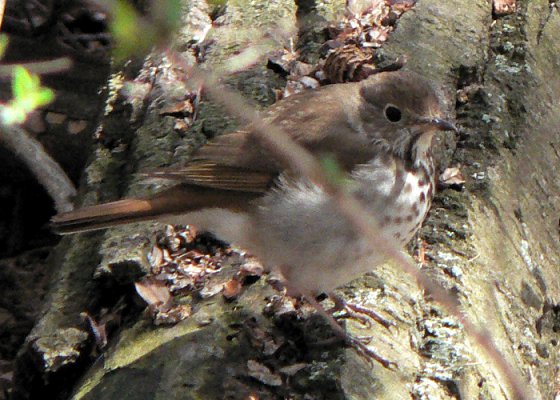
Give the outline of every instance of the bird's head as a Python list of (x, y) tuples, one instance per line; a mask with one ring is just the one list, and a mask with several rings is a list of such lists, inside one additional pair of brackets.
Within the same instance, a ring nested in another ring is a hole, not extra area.
[(430, 149), (433, 135), (436, 131), (457, 130), (453, 124), (444, 118), (440, 100), (427, 79), (415, 73), (406, 71), (394, 71), (376, 74), (361, 82), (359, 93), (361, 97), (359, 113), (360, 129), (376, 144), (387, 149), (397, 156), (405, 158), (409, 157), (414, 162), (416, 157), (421, 157)]

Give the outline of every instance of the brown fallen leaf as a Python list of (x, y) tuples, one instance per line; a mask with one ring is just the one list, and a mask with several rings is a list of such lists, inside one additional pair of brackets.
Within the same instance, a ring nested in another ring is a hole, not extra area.
[(444, 186), (462, 186), (466, 181), (461, 172), (459, 167), (450, 167), (446, 169), (442, 173), (439, 178), (439, 183)]
[(183, 116), (186, 115), (192, 115), (194, 112), (193, 99), (187, 99), (163, 106), (159, 112), (160, 115)]
[(161, 248), (157, 246), (154, 245), (148, 255), (148, 259), (152, 268), (152, 269), (156, 269), (160, 268), (163, 262), (163, 252)]
[(248, 375), (253, 378), (262, 383), (269, 386), (282, 386), (282, 380), (279, 375), (275, 374), (265, 365), (254, 360), (248, 360), (247, 365), (248, 371)]
[(285, 344), (285, 340), (281, 337), (275, 337), (268, 332), (264, 330), (251, 320), (244, 322), (251, 346), (261, 352), (266, 356), (270, 356), (274, 354), (281, 347)]
[(165, 312), (169, 310), (171, 305), (172, 299), (170, 292), (165, 283), (153, 278), (148, 277), (134, 283), (137, 292), (148, 305), (150, 308), (160, 312)]
[(88, 124), (88, 120), (70, 120), (68, 121), (67, 130), (69, 134), (75, 135), (80, 133), (87, 128)]
[(185, 305), (181, 305), (175, 306), (164, 312), (156, 312), (154, 319), (154, 323), (156, 326), (163, 325), (172, 325), (177, 323), (188, 318), (192, 315), (192, 307), (186, 303)]
[(493, 14), (496, 16), (503, 16), (511, 14), (515, 12), (516, 10), (516, 0), (493, 0), (492, 5), (493, 3)]
[(264, 271), (264, 266), (257, 260), (253, 258), (248, 260), (241, 265), (239, 272), (241, 276), (257, 276), (259, 277), (263, 275)]
[(280, 317), (288, 315), (293, 315), (297, 314), (296, 308), (292, 300), (286, 296), (273, 295), (269, 298), (267, 303), (263, 311), (265, 315), (271, 316)]
[(187, 131), (192, 125), (193, 120), (190, 118), (186, 118), (186, 117), (182, 119), (177, 119), (174, 123), (174, 130), (178, 132), (183, 133)]
[(223, 285), (222, 293), (224, 297), (228, 300), (230, 300), (234, 299), (240, 294), (242, 287), (242, 285), (240, 281), (234, 277)]
[(312, 364), (304, 363), (298, 363), (290, 365), (280, 368), (279, 371), (280, 373), (287, 376), (293, 376), (298, 372), (303, 369), (308, 367)]
[(409, 10), (415, 6), (416, 0), (390, 0), (386, 3), (394, 10), (403, 13)]

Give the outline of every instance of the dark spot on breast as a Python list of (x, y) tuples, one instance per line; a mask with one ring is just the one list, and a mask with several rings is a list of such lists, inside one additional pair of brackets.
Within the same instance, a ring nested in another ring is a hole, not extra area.
[(410, 183), (406, 183), (404, 187), (403, 192), (407, 194), (411, 192), (412, 191), (412, 187)]
[(426, 197), (424, 192), (423, 191), (420, 195), (419, 199), (420, 203), (424, 203), (426, 201)]
[(401, 234), (399, 233), (397, 233), (393, 236), (397, 239), (400, 239), (401, 238)]
[(406, 221), (408, 222), (412, 222), (414, 218), (414, 215), (409, 215), (406, 217)]
[(420, 212), (419, 211), (418, 204), (416, 203), (415, 202), (412, 206), (412, 212), (413, 212), (415, 216), (419, 216)]
[(394, 219), (394, 223), (396, 224), (400, 224), (402, 222), (402, 218), (400, 217), (395, 217)]
[(426, 180), (423, 178), (418, 181), (418, 186), (421, 187), (425, 186), (426, 184)]

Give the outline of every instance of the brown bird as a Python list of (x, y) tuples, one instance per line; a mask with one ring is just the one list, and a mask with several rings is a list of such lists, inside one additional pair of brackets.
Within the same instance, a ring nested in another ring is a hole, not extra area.
[[(285, 170), (260, 146), (251, 134), (252, 126), (212, 139), (198, 151), (185, 167), (154, 172), (151, 176), (177, 181), (178, 185), (152, 197), (141, 199), (128, 199), (84, 208), (55, 216), (52, 221), (55, 229), (62, 233), (92, 230), (138, 221), (153, 220), (176, 224), (191, 224), (202, 230), (211, 231), (219, 237), (249, 250), (286, 284), (291, 293), (319, 294), (333, 289), (373, 269), (383, 261), (382, 251), (368, 246), (341, 214), (327, 194), (311, 182)], [(427, 80), (413, 72), (398, 71), (378, 73), (361, 82), (331, 85), (293, 95), (272, 105), (264, 115), (265, 121), (280, 127), (300, 144), (316, 155), (331, 154), (349, 175), (351, 192), (376, 219), (385, 235), (392, 237), (400, 247), (408, 242), (420, 227), (430, 207), (434, 186), (434, 169), (431, 152), (433, 134), (439, 130), (455, 130), (454, 126), (443, 118), (439, 100)]]

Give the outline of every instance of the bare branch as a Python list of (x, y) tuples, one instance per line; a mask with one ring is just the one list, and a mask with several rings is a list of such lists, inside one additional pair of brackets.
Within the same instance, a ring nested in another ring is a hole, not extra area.
[(0, 78), (11, 77), (13, 70), (15, 66), (19, 66), (23, 67), (33, 74), (43, 75), (52, 73), (56, 73), (68, 70), (72, 65), (72, 61), (67, 57), (62, 57), (51, 60), (39, 61), (26, 63), (10, 64), (6, 64), (0, 65)]
[(0, 140), (25, 163), (39, 182), (47, 191), (55, 203), (56, 211), (61, 212), (71, 211), (74, 207), (70, 199), (76, 195), (76, 190), (73, 184), (57, 162), (48, 155), (41, 144), (33, 138), (22, 128), (16, 125), (8, 125), (2, 124), (0, 128)]
[(0, 0), (0, 29), (1, 27), (3, 22), (5, 9), (6, 5), (6, 0)]

